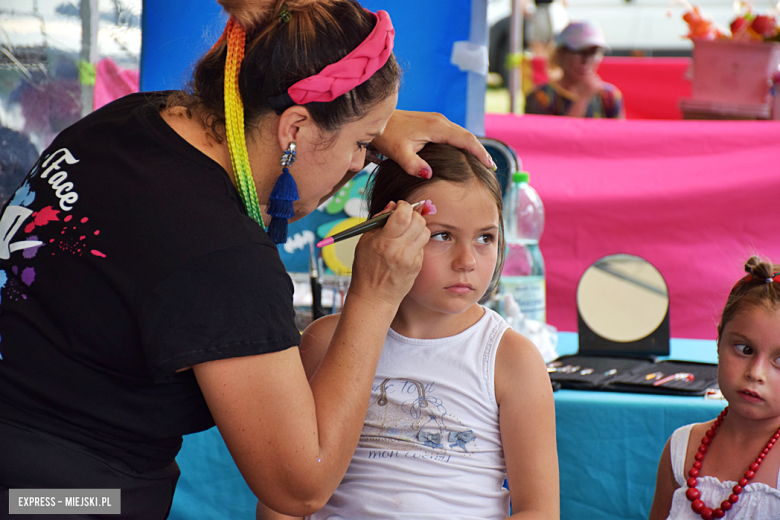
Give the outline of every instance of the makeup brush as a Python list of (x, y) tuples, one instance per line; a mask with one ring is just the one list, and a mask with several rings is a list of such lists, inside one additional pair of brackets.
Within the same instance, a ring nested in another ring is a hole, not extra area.
[[(371, 230), (380, 228), (385, 225), (387, 220), (393, 212), (388, 212), (376, 216), (348, 229), (320, 241), (315, 245), (321, 248), (352, 237), (360, 235)], [(411, 205), (414, 210), (421, 205), (426, 205), (425, 209), (430, 208), (426, 214), (434, 214), (436, 210), (432, 203), (425, 201), (421, 201)]]

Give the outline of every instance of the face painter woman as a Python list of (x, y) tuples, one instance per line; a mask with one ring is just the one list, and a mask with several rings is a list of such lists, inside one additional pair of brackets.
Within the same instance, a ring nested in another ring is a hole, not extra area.
[(357, 250), (349, 295), (329, 348), (315, 376), (308, 382), (297, 349), (301, 337), (294, 323), (293, 288), (275, 245), (286, 241), (287, 223), (307, 215), (363, 168), (368, 145), (402, 165), (406, 172), (428, 179), (436, 173), (415, 153), (431, 140), (469, 149), (490, 166), (489, 156), (473, 135), (439, 115), (395, 111), (400, 74), (392, 53), (394, 29), (386, 11), (370, 12), (351, 0), (219, 0), (229, 16), (223, 35), (197, 64), (191, 85), (186, 91), (136, 93), (120, 99), (92, 113), (59, 134), (4, 207), (0, 223), (0, 492), (8, 499), (10, 489), (120, 488), (122, 518), (158, 520), (167, 517), (179, 472), (175, 459), (184, 435), (217, 426), (246, 482), (261, 501), (289, 515), (307, 515), (323, 506), (344, 475), (359, 438), (381, 349), (393, 316), (422, 266), (422, 250), (430, 235), (423, 217), (406, 202), (398, 202), (385, 227), (363, 235)]

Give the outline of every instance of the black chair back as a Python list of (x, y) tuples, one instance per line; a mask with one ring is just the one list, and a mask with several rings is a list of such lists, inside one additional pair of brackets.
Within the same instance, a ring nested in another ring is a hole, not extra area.
[(514, 149), (502, 142), (491, 138), (480, 137), (479, 140), (491, 155), (492, 158), (497, 167), (496, 174), (499, 180), (502, 190), (502, 194), (505, 195), (511, 181), (513, 174), (518, 171), (522, 171), (522, 163)]

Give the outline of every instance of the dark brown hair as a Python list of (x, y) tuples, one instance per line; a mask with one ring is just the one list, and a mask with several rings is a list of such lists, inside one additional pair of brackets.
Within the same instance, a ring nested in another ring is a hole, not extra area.
[[(219, 0), (227, 12), (243, 26), (247, 33), (245, 54), (238, 77), (239, 89), (244, 107), (245, 127), (254, 127), (265, 116), (274, 111), (266, 100), (285, 91), (297, 81), (313, 75), (347, 55), (363, 41), (376, 25), (376, 18), (353, 0)], [(331, 102), (315, 102), (304, 105), (322, 131), (331, 134), (347, 123), (358, 119), (397, 91), (400, 79), (399, 69), (392, 54), (383, 67), (365, 82)], [(195, 108), (201, 112), (204, 124), (210, 126), (216, 137), (220, 138), (224, 129), (224, 72), (227, 49), (225, 41), (210, 50), (197, 64), (190, 84), (185, 91), (173, 94), (167, 101), (168, 106), (185, 106), (190, 111)], [(292, 15), (287, 23), (279, 16), (283, 4)]]
[(369, 180), (366, 194), (369, 216), (382, 212), (389, 202), (402, 200), (411, 201), (416, 192), (425, 187), (431, 186), (439, 182), (449, 182), (464, 184), (475, 181), (486, 189), (494, 199), (498, 211), (499, 227), (497, 262), (490, 287), (480, 302), (485, 301), (495, 289), (503, 266), (505, 253), (503, 219), (503, 200), (500, 184), (494, 172), (487, 168), (472, 154), (466, 150), (443, 144), (427, 143), (418, 154), (433, 168), (434, 175), (430, 181), (409, 175), (394, 161), (389, 160), (383, 161)]
[(773, 278), (780, 270), (780, 266), (771, 263), (756, 256), (752, 256), (745, 264), (744, 268), (748, 274), (737, 282), (730, 292), (717, 327), (718, 341), (726, 324), (742, 311), (751, 307), (764, 306), (770, 309), (780, 309), (780, 283), (766, 280)]

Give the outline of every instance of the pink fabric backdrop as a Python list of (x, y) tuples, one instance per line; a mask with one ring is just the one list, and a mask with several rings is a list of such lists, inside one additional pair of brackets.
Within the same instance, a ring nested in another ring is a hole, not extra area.
[(602, 256), (620, 252), (641, 256), (656, 266), (668, 282), (670, 296), (670, 321), (672, 337), (710, 339), (716, 336), (715, 326), (730, 287), (743, 274), (742, 265), (751, 254), (760, 253), (780, 264), (780, 205), (777, 201), (780, 188), (780, 121), (606, 120), (524, 115), (486, 115), (486, 135), (514, 147), (546, 207), (546, 226), (540, 245), (547, 267), (548, 322), (564, 331), (577, 331), (576, 290), (578, 280), (588, 266)]
[(691, 60), (687, 58), (652, 58), (614, 57), (606, 56), (597, 70), (602, 79), (617, 86), (623, 93), (627, 119), (683, 119), (678, 105), (679, 97), (691, 98), (692, 85), (686, 74)]

